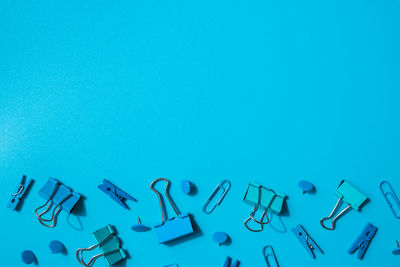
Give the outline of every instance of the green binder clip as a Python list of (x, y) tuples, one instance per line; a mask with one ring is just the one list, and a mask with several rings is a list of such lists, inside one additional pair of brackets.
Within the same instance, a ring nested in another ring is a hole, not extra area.
[[(264, 225), (268, 224), (271, 221), (268, 217), (268, 211), (278, 214), (280, 214), (286, 197), (285, 195), (275, 193), (272, 189), (267, 188), (255, 183), (249, 183), (246, 193), (243, 200), (244, 202), (254, 206), (253, 210), (248, 218), (244, 222), (245, 227), (249, 230), (253, 232), (259, 232), (263, 230)], [(260, 229), (252, 229), (247, 225), (251, 220), (260, 225)], [(255, 218), (256, 213), (259, 208), (263, 209), (263, 212), (261, 216), (260, 221)], [(266, 218), (266, 221), (263, 220)]]
[[(367, 196), (362, 193), (356, 188), (348, 182), (344, 180), (342, 180), (337, 189), (336, 194), (339, 198), (336, 204), (331, 212), (328, 217), (321, 218), (320, 223), (322, 227), (328, 230), (335, 230), (336, 221), (337, 219), (351, 209), (351, 208), (355, 210), (360, 210), (361, 206), (368, 200)], [(349, 205), (341, 211), (333, 218), (331, 223), (331, 227), (326, 226), (324, 223), (325, 220), (329, 220), (335, 215), (336, 211), (339, 207), (343, 201)]]
[[(126, 258), (127, 256), (121, 246), (120, 240), (117, 238), (116, 233), (111, 225), (107, 225), (93, 233), (96, 240), (97, 244), (94, 245), (87, 248), (81, 248), (76, 251), (76, 256), (79, 263), (84, 266), (93, 266), (97, 259), (104, 256), (105, 259), (108, 265), (112, 265)], [(83, 257), (83, 252), (90, 251), (98, 247), (103, 252), (94, 256), (86, 263)]]

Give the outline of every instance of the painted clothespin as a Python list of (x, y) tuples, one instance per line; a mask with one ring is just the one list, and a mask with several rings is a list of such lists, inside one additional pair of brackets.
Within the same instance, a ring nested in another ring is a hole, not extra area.
[(358, 252), (357, 258), (362, 260), (371, 242), (377, 231), (377, 227), (376, 227), (370, 223), (367, 223), (359, 236), (354, 242), (348, 251), (349, 254), (353, 254), (356, 250), (360, 250)]
[[(208, 199), (207, 199), (202, 208), (203, 212), (207, 214), (211, 214), (217, 206), (219, 206), (225, 197), (229, 190), (231, 186), (231, 182), (228, 180), (224, 180), (220, 182), (214, 190)], [(211, 208), (208, 208), (208, 205), (212, 202), (214, 202), (214, 199), (216, 195), (220, 194), (219, 198)]]
[[(104, 257), (108, 265), (112, 265), (128, 257), (125, 252), (121, 247), (121, 243), (116, 234), (113, 227), (110, 225), (108, 225), (94, 232), (93, 234), (97, 244), (91, 246), (87, 248), (81, 248), (76, 251), (76, 257), (79, 263), (84, 266), (93, 266), (97, 259), (101, 257)], [(83, 257), (83, 252), (93, 250), (98, 247), (99, 247), (102, 253), (94, 256), (88, 261), (86, 262)]]
[(240, 261), (239, 260), (235, 260), (232, 264), (232, 258), (228, 256), (227, 256), (225, 261), (223, 267), (238, 267), (240, 265)]
[[(61, 183), (56, 179), (50, 177), (48, 181), (39, 192), (40, 195), (47, 200), (43, 205), (39, 207), (35, 210), (35, 214), (42, 225), (49, 228), (55, 227), (57, 223), (57, 219), (60, 212), (64, 210), (70, 213), (80, 199), (81, 195)], [(43, 215), (51, 211), (53, 204), (55, 206), (52, 212), (52, 218), (48, 219), (43, 218)], [(40, 213), (37, 212), (46, 206), (48, 207), (42, 212)]]
[(312, 258), (315, 259), (316, 257), (314, 251), (317, 251), (321, 253), (321, 254), (325, 254), (324, 253), (320, 247), (318, 245), (310, 236), (306, 231), (303, 226), (299, 225), (298, 224), (296, 228), (292, 228), (291, 230), (295, 235), (301, 243)]
[[(328, 230), (335, 230), (336, 221), (339, 217), (348, 211), (349, 209), (360, 210), (361, 206), (368, 200), (367, 196), (362, 193), (356, 188), (348, 182), (343, 179), (337, 188), (336, 193), (338, 200), (330, 214), (326, 217), (320, 219), (320, 223), (322, 227)], [(331, 226), (329, 227), (324, 224), (325, 221), (331, 219), (335, 214), (341, 203), (342, 202), (346, 203), (348, 206), (341, 211), (332, 219)]]
[(126, 209), (130, 209), (129, 208), (126, 203), (126, 199), (127, 200), (137, 201), (134, 198), (119, 188), (109, 181), (105, 179), (104, 179), (102, 184), (97, 187), (102, 191), (107, 194), (115, 201), (121, 206)]
[(12, 195), (7, 206), (9, 208), (13, 210), (16, 210), (21, 202), (22, 202), (23, 198), (33, 181), (33, 180), (26, 177), (26, 175), (23, 175), (19, 184), (14, 194), (12, 194)]
[[(159, 243), (166, 243), (170, 241), (175, 240), (188, 235), (194, 233), (191, 216), (187, 213), (181, 214), (174, 203), (169, 194), (170, 181), (164, 178), (159, 178), (150, 183), (150, 189), (157, 194), (161, 211), (162, 218), (162, 222), (154, 227), (157, 237)], [(156, 183), (162, 181), (166, 181), (165, 194), (168, 201), (176, 214), (176, 217), (168, 219), (167, 214), (164, 209), (163, 201), (161, 195), (154, 187)]]

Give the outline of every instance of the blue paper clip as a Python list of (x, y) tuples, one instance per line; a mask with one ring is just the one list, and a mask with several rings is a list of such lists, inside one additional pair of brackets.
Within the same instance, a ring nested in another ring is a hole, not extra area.
[(129, 209), (125, 202), (127, 200), (137, 201), (134, 198), (119, 188), (109, 181), (105, 179), (104, 179), (102, 184), (97, 187), (102, 191), (107, 194), (115, 201), (121, 206), (126, 209)]
[[(272, 267), (274, 266), (279, 267), (279, 264), (276, 255), (272, 246), (268, 245), (263, 248), (263, 255), (265, 259), (266, 263), (268, 267)], [(273, 263), (271, 265), (270, 259), (271, 258)]]
[[(186, 213), (181, 214), (170, 197), (169, 192), (170, 181), (164, 178), (158, 178), (151, 183), (150, 189), (157, 194), (161, 211), (162, 219), (162, 223), (158, 225), (154, 226), (159, 243), (166, 243), (173, 240), (180, 238), (193, 233), (194, 231), (190, 215)], [(167, 183), (165, 189), (165, 195), (170, 204), (177, 216), (170, 219), (168, 219), (164, 210), (163, 200), (161, 195), (158, 191), (154, 189), (154, 185), (160, 181), (164, 181)]]
[[(395, 218), (400, 219), (400, 201), (393, 189), (391, 185), (388, 181), (382, 181), (380, 184), (380, 189), (391, 210), (395, 217)], [(387, 188), (385, 191), (385, 184)], [(390, 199), (391, 197), (392, 201)]]
[[(48, 182), (44, 186), (39, 192), (41, 196), (47, 200), (43, 205), (39, 207), (35, 210), (35, 214), (41, 224), (46, 227), (51, 228), (55, 227), (57, 223), (57, 218), (62, 209), (70, 213), (80, 199), (81, 195), (73, 191), (69, 188), (62, 184), (57, 180), (53, 178), (49, 178)], [(44, 219), (42, 216), (51, 210), (51, 209), (54, 204), (55, 206), (52, 212), (52, 217), (49, 219)], [(38, 213), (39, 210), (46, 206), (48, 207), (42, 212)]]
[(10, 199), (7, 207), (13, 210), (15, 210), (18, 208), (20, 201), (21, 203), (23, 199), (25, 194), (33, 181), (32, 179), (28, 179), (25, 175), (23, 175), (20, 183), (17, 188), (15, 193), (13, 194), (12, 195)]
[(371, 242), (377, 231), (377, 227), (376, 227), (370, 223), (367, 223), (364, 228), (362, 232), (349, 249), (347, 253), (352, 254), (357, 250), (359, 250), (358, 253), (357, 258), (361, 260), (364, 256)]
[[(228, 180), (222, 180), (217, 186), (208, 199), (207, 199), (202, 208), (203, 212), (207, 214), (211, 214), (217, 206), (219, 206), (225, 197), (229, 190), (231, 186), (231, 182)], [(222, 193), (218, 200), (215, 204), (211, 209), (207, 210), (208, 206), (210, 203), (212, 201), (219, 191), (222, 191)]]
[(295, 235), (301, 243), (312, 258), (315, 259), (316, 257), (314, 251), (318, 251), (322, 254), (324, 254), (322, 250), (317, 244), (309, 235), (306, 231), (303, 226), (299, 225), (298, 224), (296, 228), (292, 228), (291, 230)]

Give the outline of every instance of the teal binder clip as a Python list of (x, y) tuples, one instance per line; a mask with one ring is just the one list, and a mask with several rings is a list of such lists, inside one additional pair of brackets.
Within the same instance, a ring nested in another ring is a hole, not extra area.
[[(336, 194), (339, 198), (329, 216), (320, 219), (320, 223), (322, 227), (328, 230), (334, 230), (336, 223), (337, 219), (351, 209), (351, 208), (355, 210), (359, 210), (364, 203), (369, 199), (356, 188), (348, 182), (344, 180), (342, 180), (337, 189)], [(335, 215), (336, 211), (339, 207), (343, 201), (349, 205), (341, 211), (332, 219), (331, 226), (329, 227), (324, 224), (325, 221), (331, 219)]]
[[(279, 215), (282, 211), (283, 206), (286, 196), (282, 194), (278, 194), (272, 190), (255, 183), (249, 183), (246, 193), (243, 200), (244, 202), (254, 206), (253, 210), (248, 218), (244, 222), (245, 227), (249, 230), (253, 232), (259, 232), (263, 230), (264, 225), (269, 224), (270, 220), (268, 216), (268, 211), (272, 212)], [(260, 229), (253, 229), (248, 226), (248, 224), (251, 220), (260, 225)], [(263, 211), (260, 220), (255, 219), (255, 214), (260, 207)], [(263, 220), (266, 216), (266, 221)]]
[[(93, 266), (97, 259), (104, 257), (108, 265), (112, 265), (126, 258), (127, 256), (124, 251), (121, 247), (120, 241), (116, 235), (116, 233), (111, 225), (108, 225), (98, 230), (93, 233), (97, 243), (94, 245), (87, 248), (81, 248), (76, 251), (76, 257), (79, 263), (84, 266)], [(98, 247), (103, 252), (94, 256), (86, 263), (83, 257), (83, 252), (85, 252), (93, 250)]]
[[(154, 226), (158, 241), (161, 244), (166, 243), (170, 241), (175, 240), (193, 233), (194, 231), (190, 215), (186, 213), (181, 214), (169, 195), (169, 191), (170, 181), (164, 178), (159, 178), (151, 182), (150, 189), (157, 194), (161, 211), (162, 219), (161, 224)], [(163, 200), (161, 195), (158, 191), (154, 189), (154, 185), (160, 181), (164, 181), (167, 183), (165, 189), (165, 195), (168, 201), (176, 214), (176, 216), (168, 220), (167, 215), (164, 209)]]

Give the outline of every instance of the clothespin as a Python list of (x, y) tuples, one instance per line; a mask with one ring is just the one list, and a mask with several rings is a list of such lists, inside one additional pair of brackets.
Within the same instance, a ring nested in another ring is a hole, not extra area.
[(320, 247), (317, 244), (309, 235), (303, 227), (299, 224), (296, 228), (292, 228), (291, 230), (299, 240), (302, 244), (311, 257), (314, 259), (316, 258), (314, 251), (318, 251), (322, 254), (324, 254), (324, 253)]
[(377, 227), (368, 222), (359, 236), (354, 242), (347, 252), (352, 255), (355, 251), (359, 249), (357, 257), (362, 260), (371, 242), (377, 231)]
[(21, 181), (16, 190), (14, 194), (12, 194), (12, 195), (7, 206), (9, 208), (13, 210), (15, 210), (18, 208), (20, 201), (21, 203), (23, 199), (25, 194), (33, 181), (32, 179), (29, 179), (25, 176), (27, 175), (23, 175), (21, 179)]
[(115, 201), (121, 206), (126, 209), (130, 209), (129, 208), (125, 202), (126, 202), (126, 200), (138, 201), (109, 181), (105, 179), (104, 179), (102, 184), (97, 187), (102, 191), (107, 194)]
[(223, 267), (238, 267), (240, 265), (240, 261), (239, 260), (235, 260), (232, 264), (232, 258), (228, 256), (227, 257), (224, 263)]

